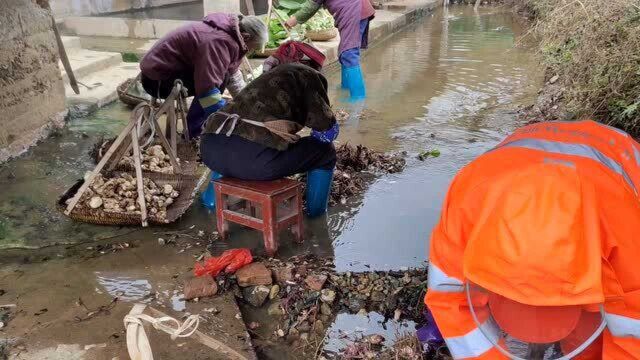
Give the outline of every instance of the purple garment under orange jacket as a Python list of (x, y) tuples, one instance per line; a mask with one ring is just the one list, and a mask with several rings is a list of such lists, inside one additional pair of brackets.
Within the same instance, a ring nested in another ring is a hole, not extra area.
[(339, 30), (341, 39), (339, 47), (339, 53), (355, 48), (366, 48), (368, 45), (368, 36), (361, 37), (360, 32), (360, 20), (365, 19), (371, 19), (375, 14), (375, 10), (369, 0), (312, 0), (317, 3), (325, 6), (335, 19), (336, 26)]
[(237, 71), (243, 58), (247, 52), (247, 48), (240, 33), (238, 16), (233, 14), (214, 13), (205, 17), (202, 21), (189, 24), (174, 30), (158, 41), (143, 58), (140, 64), (141, 72), (151, 80), (169, 81), (186, 76), (192, 76), (195, 84), (195, 95), (199, 96), (215, 88), (219, 88), (223, 83), (227, 74), (232, 74)]

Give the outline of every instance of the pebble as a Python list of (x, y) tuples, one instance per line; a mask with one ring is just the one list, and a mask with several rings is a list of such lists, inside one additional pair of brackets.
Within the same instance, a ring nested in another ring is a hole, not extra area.
[(278, 295), (280, 291), (280, 289), (279, 285), (275, 285), (271, 287), (269, 295), (269, 299), (271, 300), (275, 299)]
[(245, 300), (250, 304), (255, 307), (260, 307), (263, 305), (270, 293), (270, 288), (263, 285), (252, 287), (248, 287), (243, 290), (243, 295)]
[(375, 292), (372, 292), (370, 297), (372, 301), (376, 302), (380, 302), (384, 301), (386, 296), (385, 295), (384, 293), (377, 291), (373, 291)]
[(278, 329), (276, 333), (277, 333), (278, 337), (284, 337), (285, 335), (284, 330), (282, 329)]
[(335, 291), (328, 289), (323, 289), (321, 292), (321, 301), (325, 303), (331, 304), (334, 302), (336, 294), (335, 295)]
[(161, 247), (162, 246), (166, 245), (166, 240), (162, 238), (158, 238), (158, 243)]
[(281, 306), (281, 302), (277, 301), (269, 305), (267, 312), (268, 312), (268, 315), (273, 316), (281, 316), (285, 314), (285, 313)]
[(373, 334), (366, 337), (365, 341), (373, 345), (378, 345), (382, 344), (385, 340), (385, 338), (381, 335), (377, 334)]
[(311, 330), (311, 327), (308, 322), (302, 322), (296, 327), (299, 332), (303, 333), (307, 332)]
[(243, 267), (236, 272), (236, 276), (237, 280), (239, 286), (244, 287), (259, 285), (272, 285), (272, 275), (271, 271), (267, 269), (265, 265), (261, 263), (252, 263)]
[(368, 312), (363, 308), (358, 311), (357, 315), (364, 316), (368, 316)]
[(331, 315), (332, 313), (331, 307), (328, 304), (324, 303), (323, 302), (320, 308), (322, 314), (325, 315)]
[(309, 275), (305, 280), (305, 282), (310, 289), (316, 291), (321, 291), (327, 279), (327, 275)]
[(400, 309), (396, 309), (394, 312), (394, 319), (395, 321), (399, 321), (400, 318), (402, 314), (402, 310)]
[(89, 206), (93, 209), (96, 209), (102, 206), (103, 205), (103, 201), (101, 197), (97, 196), (95, 196), (91, 198), (89, 202)]
[(324, 330), (324, 325), (322, 321), (321, 320), (317, 320), (314, 322), (313, 329), (314, 331), (319, 334), (323, 332)]

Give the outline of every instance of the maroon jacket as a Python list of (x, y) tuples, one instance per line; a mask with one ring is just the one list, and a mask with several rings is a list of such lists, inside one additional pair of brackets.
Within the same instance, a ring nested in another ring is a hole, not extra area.
[(219, 88), (223, 83), (227, 74), (232, 74), (237, 71), (243, 58), (247, 52), (247, 48), (240, 33), (238, 16), (233, 14), (213, 13), (205, 17), (202, 22), (195, 22), (181, 27), (166, 35), (155, 44), (144, 57), (140, 64), (141, 71), (147, 77), (153, 80), (172, 80), (186, 76), (192, 76), (195, 84), (195, 95), (199, 96), (206, 93), (214, 88)]

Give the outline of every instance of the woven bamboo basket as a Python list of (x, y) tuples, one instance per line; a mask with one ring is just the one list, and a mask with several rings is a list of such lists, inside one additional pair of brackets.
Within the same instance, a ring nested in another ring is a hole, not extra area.
[(333, 39), (337, 37), (338, 33), (338, 29), (334, 27), (329, 29), (324, 30), (316, 31), (307, 30), (305, 34), (310, 40), (315, 41), (328, 41)]
[[(150, 224), (168, 224), (176, 221), (183, 215), (192, 204), (199, 187), (205, 179), (204, 175), (200, 176), (173, 175), (148, 173), (143, 176), (150, 179), (160, 186), (167, 184), (171, 185), (180, 193), (175, 201), (167, 210), (167, 215), (165, 219), (160, 219), (151, 214), (148, 215), (148, 220)], [(140, 225), (141, 221), (141, 215), (137, 214), (118, 213), (106, 212), (101, 209), (92, 209), (77, 205), (68, 217), (74, 220), (101, 225)], [(74, 196), (85, 180), (80, 179), (60, 197), (57, 203), (57, 207), (63, 214), (67, 206), (66, 201)]]
[(129, 106), (134, 107), (140, 103), (146, 101), (144, 98), (129, 94), (127, 91), (132, 82), (136, 80), (136, 78), (129, 78), (119, 85), (118, 84), (117, 91), (118, 96), (119, 100)]
[(264, 52), (257, 50), (254, 52), (254, 56), (260, 58), (267, 58), (275, 54), (278, 49), (279, 48), (265, 48)]

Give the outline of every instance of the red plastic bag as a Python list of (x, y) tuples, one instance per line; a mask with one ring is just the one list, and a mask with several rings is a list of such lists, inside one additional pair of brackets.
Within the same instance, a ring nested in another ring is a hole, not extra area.
[(216, 277), (223, 270), (227, 273), (232, 273), (244, 266), (251, 263), (253, 259), (249, 249), (243, 248), (239, 249), (233, 249), (225, 251), (224, 253), (217, 257), (213, 257), (206, 260), (205, 259), (204, 266), (197, 262), (194, 267), (194, 272), (196, 276), (202, 276), (206, 274)]

